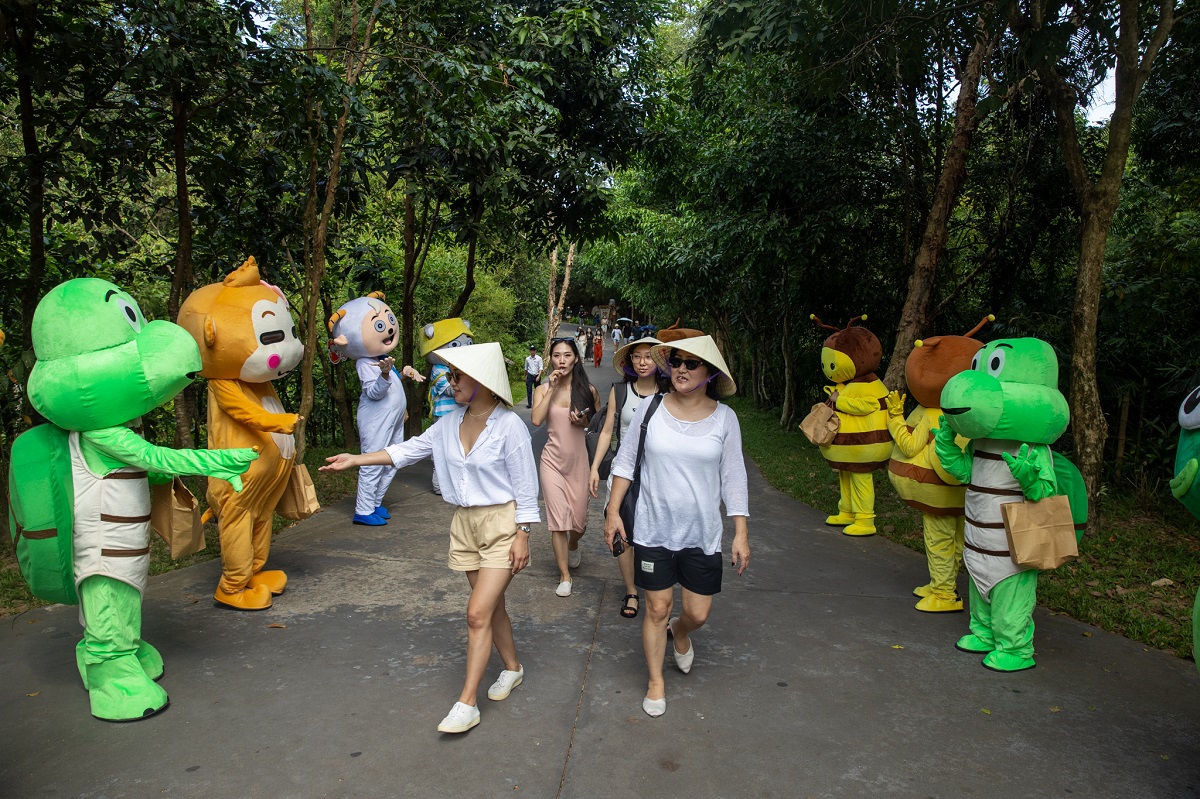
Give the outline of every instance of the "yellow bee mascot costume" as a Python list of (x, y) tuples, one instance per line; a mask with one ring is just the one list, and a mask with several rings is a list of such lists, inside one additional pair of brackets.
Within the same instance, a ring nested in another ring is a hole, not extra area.
[(839, 431), (831, 444), (820, 448), (832, 469), (838, 472), (840, 493), (838, 513), (827, 517), (826, 524), (844, 527), (845, 535), (866, 536), (875, 534), (874, 489), (872, 472), (888, 465), (892, 444), (887, 422), (887, 390), (874, 372), (880, 365), (882, 350), (879, 340), (871, 331), (853, 323), (867, 319), (866, 315), (851, 319), (843, 330), (822, 323), (814, 314), (811, 319), (824, 329), (834, 331), (823, 344), (821, 358), (823, 374), (834, 384), (825, 387), (839, 419)]
[(282, 594), (288, 579), (282, 571), (263, 571), (269, 554), (274, 510), (290, 478), (295, 450), (293, 431), (300, 417), (285, 412), (270, 382), (284, 376), (298, 365), (303, 354), (286, 298), (277, 288), (262, 281), (253, 256), (221, 282), (198, 289), (188, 297), (181, 308), (178, 321), (197, 341), (203, 361), (202, 377), (208, 378), (208, 448), (256, 447), (260, 455), (243, 478), (244, 490), (236, 494), (226, 480), (210, 480), (206, 498), (219, 519), (223, 572), (214, 597), (221, 605), (243, 610), (259, 610), (271, 607), (273, 595)]
[(956, 589), (957, 574), (962, 562), (964, 527), (963, 511), (966, 486), (944, 470), (935, 450), (934, 441), (941, 415), (940, 398), (942, 390), (951, 377), (970, 368), (973, 357), (983, 345), (971, 337), (995, 317), (989, 316), (964, 336), (940, 336), (917, 341), (905, 364), (907, 388), (919, 404), (906, 420), (903, 414), (905, 397), (897, 392), (888, 394), (888, 427), (895, 443), (888, 467), (891, 483), (905, 503), (922, 512), (924, 540), (930, 582), (913, 591), (920, 600), (915, 607), (922, 612), (963, 611), (963, 602)]

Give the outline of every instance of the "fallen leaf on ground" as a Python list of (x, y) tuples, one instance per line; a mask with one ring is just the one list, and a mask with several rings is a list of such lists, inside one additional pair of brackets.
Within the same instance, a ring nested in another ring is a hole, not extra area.
[(901, 645), (892, 645), (892, 647), (890, 648), (897, 649), (904, 649), (905, 647)]
[(28, 693), (27, 696), (30, 697), (34, 697), (38, 696), (41, 692), (42, 691), (35, 691), (37, 692)]
[(1174, 583), (1171, 579), (1167, 578), (1162, 578), (1152, 582), (1151, 585), (1155, 587), (1166, 587), (1174, 585)]
[(1057, 706), (1054, 706), (1050, 708), (1050, 712), (1053, 713), (1058, 713), (1061, 711), (1061, 707)]
[(274, 623), (267, 625), (267, 629), (268, 628), (286, 629), (286, 625), (279, 623)]
[(991, 715), (991, 711), (989, 709), (985, 708), (981, 708), (981, 712), (987, 715)]
[(1093, 633), (1089, 631), (1086, 631), (1081, 634), (1085, 637), (1092, 637)]

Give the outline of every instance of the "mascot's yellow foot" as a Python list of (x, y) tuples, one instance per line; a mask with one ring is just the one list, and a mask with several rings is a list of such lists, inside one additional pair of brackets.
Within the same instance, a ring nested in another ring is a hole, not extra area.
[(932, 588), (931, 584), (926, 584), (917, 588), (913, 589), (912, 594), (915, 597), (922, 598), (930, 596), (932, 593)]
[(825, 521), (826, 525), (837, 526), (845, 526), (854, 522), (854, 516), (851, 514), (840, 514), (828, 516)]
[(252, 575), (248, 583), (248, 588), (256, 588), (260, 586), (266, 587), (272, 596), (277, 596), (283, 593), (288, 581), (286, 574), (280, 570), (264, 570)]
[(943, 612), (961, 612), (963, 609), (963, 601), (959, 598), (952, 600), (947, 600), (931, 594), (921, 599), (915, 606), (918, 611), (934, 613)]
[(849, 525), (843, 529), (843, 534), (851, 536), (868, 536), (875, 535), (877, 531), (874, 525), (857, 522)]
[(218, 587), (214, 596), (215, 601), (220, 604), (234, 609), (250, 611), (268, 609), (272, 604), (271, 592), (264, 586), (259, 586), (254, 588), (248, 587), (241, 592), (227, 593)]

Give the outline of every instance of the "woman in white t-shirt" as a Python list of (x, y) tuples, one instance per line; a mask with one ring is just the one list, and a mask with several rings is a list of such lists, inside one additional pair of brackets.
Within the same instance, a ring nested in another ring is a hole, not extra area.
[[(690, 636), (704, 625), (712, 608), (712, 597), (721, 590), (723, 524), (719, 515), (722, 500), (736, 531), (731, 546), (731, 562), (740, 576), (748, 565), (748, 488), (738, 420), (732, 409), (717, 400), (735, 393), (736, 386), (712, 336), (699, 336), (653, 347), (652, 356), (659, 367), (670, 374), (670, 394), (640, 404), (612, 465), (613, 481), (606, 517), (605, 539), (610, 548), (618, 537), (623, 544), (630, 540), (618, 510), (631, 484), (644, 421), (646, 442), (641, 467), (633, 536), (635, 583), (644, 590), (646, 610), (641, 634), (650, 678), (642, 708), (649, 716), (660, 716), (666, 711), (665, 684), (662, 670), (668, 635), (674, 638), (672, 651), (677, 667), (686, 675), (691, 669), (696, 649)], [(675, 583), (681, 584), (682, 607), (678, 617), (670, 621)]]
[(505, 666), (488, 692), (488, 699), (503, 700), (523, 681), (524, 669), (519, 662), (504, 594), (513, 577), (529, 564), (529, 524), (539, 522), (537, 475), (528, 430), (523, 420), (510, 409), (513, 403), (502, 351), (498, 343), (485, 343), (438, 351), (450, 369), (450, 380), (459, 408), (441, 417), (421, 435), (376, 452), (353, 455), (344, 453), (329, 458), (321, 470), (338, 471), (357, 466), (376, 464), (402, 468), (431, 456), (441, 479), (442, 499), (456, 506), (450, 529), (449, 567), (465, 573), (472, 589), (467, 606), (468, 635), (465, 683), (459, 698), (437, 729), (444, 733), (464, 733), (480, 722), (476, 696), (494, 645)]
[[(614, 383), (608, 395), (606, 419), (597, 439), (597, 444), (589, 478), (589, 492), (596, 499), (600, 480), (599, 468), (606, 454), (623, 440), (637, 408), (643, 399), (666, 390), (667, 382), (651, 356), (651, 347), (663, 343), (654, 337), (647, 337), (622, 347), (616, 352), (612, 362), (615, 369), (623, 378), (623, 383)], [(623, 617), (632, 619), (638, 615), (640, 603), (634, 581), (633, 548), (627, 548), (616, 558), (626, 591), (619, 613)], [(612, 473), (607, 477), (607, 486), (611, 494)]]

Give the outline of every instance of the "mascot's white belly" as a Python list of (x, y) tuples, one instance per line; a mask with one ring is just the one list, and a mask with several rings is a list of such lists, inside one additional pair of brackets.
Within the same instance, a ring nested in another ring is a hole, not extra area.
[[(981, 596), (988, 601), (991, 589), (1002, 580), (1025, 569), (1013, 563), (1009, 555), (1001, 508), (1002, 504), (1024, 501), (1023, 491), (999, 453), (1006, 452), (1015, 456), (1021, 446), (1020, 442), (983, 439), (975, 441), (971, 481), (965, 496), (964, 515), (965, 515), (963, 560)], [(979, 549), (1004, 554), (986, 554)]]

